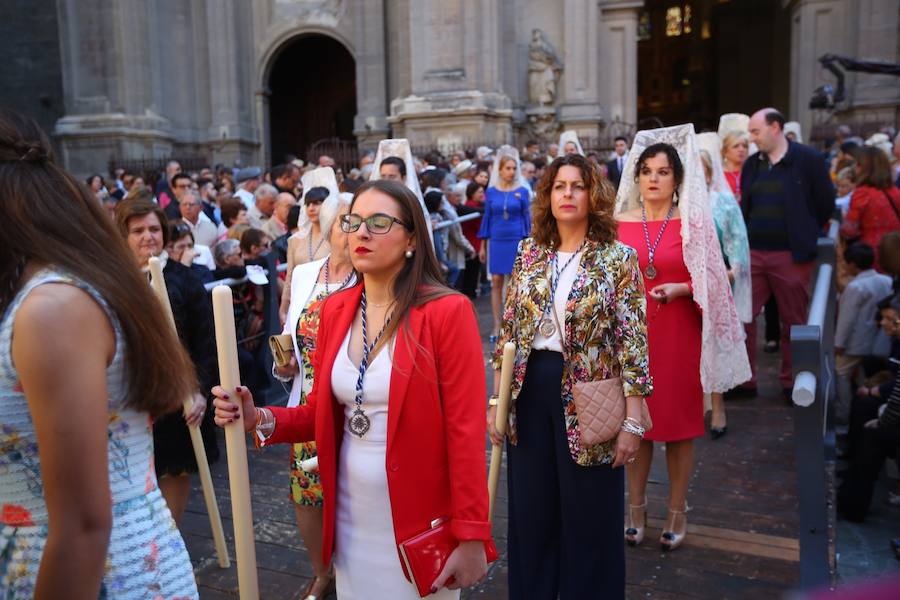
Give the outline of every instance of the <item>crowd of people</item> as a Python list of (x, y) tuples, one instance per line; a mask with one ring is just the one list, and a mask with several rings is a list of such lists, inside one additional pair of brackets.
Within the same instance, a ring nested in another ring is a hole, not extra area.
[[(646, 487), (656, 442), (665, 445), (669, 484), (661, 549), (675, 551), (685, 542), (695, 440), (707, 432), (714, 441), (728, 433), (725, 396), (755, 393), (756, 318), (765, 313), (778, 324), (779, 388), (788, 400), (792, 384), (789, 327), (805, 322), (817, 244), (831, 219), (842, 219), (835, 352), (840, 383), (836, 417), (847, 426), (845, 453), (850, 463), (837, 499), (840, 515), (863, 519), (882, 465), (900, 447), (900, 390), (893, 376), (900, 358), (900, 141), (881, 133), (862, 143), (842, 128), (836, 145), (825, 153), (803, 144), (800, 129), (771, 107), (749, 115), (723, 114), (718, 132), (696, 133), (691, 124), (636, 132), (634, 139), (618, 138), (609, 157), (583, 149), (575, 131), (542, 149), (539, 143), (415, 157), (406, 139), (384, 140), (345, 176), (328, 155), (309, 166), (293, 156), (271, 169), (218, 167), (186, 173), (172, 160), (152, 190), (142, 176), (123, 171), (78, 182), (55, 162), (45, 135), (27, 117), (0, 113), (0, 193), (8, 204), (0, 235), (9, 251), (0, 258), (0, 425), (4, 443), (0, 479), (4, 544), (21, 549), (1, 565), (0, 588), (6, 597), (73, 597), (198, 596), (179, 526), (197, 466), (187, 428), (200, 427), (210, 462), (219, 457), (213, 426), (242, 425), (259, 447), (291, 443), (289, 475), (285, 481), (314, 574), (303, 598), (419, 598), (398, 548), (442, 520), (455, 543), (442, 568), (428, 584), (437, 598), (453, 598), (485, 576), (493, 547), (484, 455), (485, 437), (507, 448), (509, 597), (513, 598), (625, 597), (625, 547), (644, 544), (648, 512)], [(240, 281), (233, 288), (243, 386), (233, 391), (219, 388), (210, 300), (204, 285), (225, 277)], [(263, 289), (272, 283), (289, 357), (262, 373)], [(598, 439), (582, 410), (605, 393), (622, 411), (611, 432)], [(515, 344), (507, 433), (495, 428), (505, 343)], [(472, 299), (491, 296), (490, 363), (495, 371), (490, 398), (484, 368), (484, 351)], [(149, 258), (161, 258), (177, 336), (147, 284)], [(287, 406), (265, 406), (259, 399), (272, 378), (289, 390)], [(82, 467), (73, 474), (68, 454), (77, 442)], [(282, 279), (264, 272), (277, 262), (287, 266)]]

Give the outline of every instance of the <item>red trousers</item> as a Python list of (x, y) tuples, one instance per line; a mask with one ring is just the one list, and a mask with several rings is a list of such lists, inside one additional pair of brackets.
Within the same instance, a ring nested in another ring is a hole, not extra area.
[[(790, 347), (790, 330), (792, 325), (806, 323), (810, 295), (811, 277), (814, 266), (814, 261), (795, 263), (789, 251), (771, 251), (751, 250), (752, 302), (754, 319), (761, 311), (771, 295), (775, 296), (781, 323), (781, 338), (780, 345), (782, 360), (779, 378), (782, 388), (792, 388), (793, 380)], [(749, 385), (756, 385), (756, 373), (757, 329), (754, 321), (746, 326), (747, 351), (753, 375)]]

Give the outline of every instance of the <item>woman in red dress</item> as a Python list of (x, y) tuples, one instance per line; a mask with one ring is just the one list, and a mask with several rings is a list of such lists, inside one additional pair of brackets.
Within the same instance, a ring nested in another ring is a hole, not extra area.
[(668, 515), (660, 540), (663, 550), (673, 550), (681, 545), (686, 534), (687, 489), (693, 465), (693, 439), (704, 434), (703, 392), (723, 392), (751, 377), (743, 339), (743, 330), (737, 316), (707, 198), (707, 191), (691, 124), (638, 133), (625, 173), (634, 173), (634, 178), (623, 177), (617, 200), (620, 240), (636, 249), (647, 292), (647, 314), (650, 369), (655, 391), (647, 399), (653, 426), (642, 442), (634, 463), (628, 465), (629, 513), (624, 537), (631, 546), (641, 543), (646, 525), (646, 484), (653, 456), (654, 441), (665, 442), (670, 485)]

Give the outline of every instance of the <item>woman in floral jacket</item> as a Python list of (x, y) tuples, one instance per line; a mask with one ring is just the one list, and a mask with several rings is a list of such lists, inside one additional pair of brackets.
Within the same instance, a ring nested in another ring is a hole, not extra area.
[[(590, 162), (578, 154), (556, 158), (538, 186), (533, 208), (532, 237), (522, 240), (509, 282), (501, 332), (494, 357), (495, 395), (499, 390), (499, 371), (503, 345), (511, 340), (517, 347), (511, 397), (508, 460), (509, 525), (509, 598), (624, 598), (624, 550), (621, 540), (624, 506), (624, 472), (618, 468), (633, 459), (641, 440), (643, 398), (652, 392), (647, 353), (644, 289), (635, 251), (616, 241), (616, 225), (612, 215), (614, 191)], [(582, 444), (572, 392), (575, 383), (601, 380), (620, 376), (627, 405), (627, 421), (615, 440), (591, 446)], [(487, 414), (493, 441), (502, 441), (493, 425), (495, 407)]]

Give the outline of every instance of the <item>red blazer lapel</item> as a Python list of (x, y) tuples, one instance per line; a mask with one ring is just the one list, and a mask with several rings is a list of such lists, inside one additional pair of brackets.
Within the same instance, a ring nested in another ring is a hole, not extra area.
[(396, 432), (402, 408), (410, 381), (415, 371), (416, 358), (418, 351), (417, 343), (422, 339), (421, 333), (424, 321), (424, 315), (420, 306), (409, 310), (408, 323), (408, 331), (405, 324), (401, 323), (395, 338), (395, 347), (392, 361), (393, 365), (391, 376), (389, 397), (387, 442), (389, 451)]
[(320, 329), (317, 335), (318, 351), (323, 351), (318, 370), (315, 374), (317, 389), (316, 441), (322, 449), (331, 449), (331, 452), (320, 450), (320, 468), (336, 474), (337, 455), (343, 430), (344, 417), (343, 409), (334, 397), (331, 385), (331, 375), (339, 350), (355, 316), (363, 286), (357, 286), (326, 300), (324, 308), (328, 310), (327, 330)]

